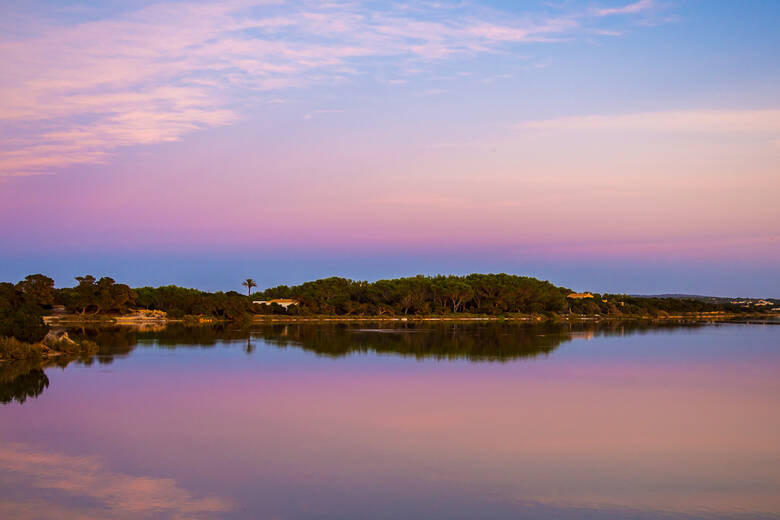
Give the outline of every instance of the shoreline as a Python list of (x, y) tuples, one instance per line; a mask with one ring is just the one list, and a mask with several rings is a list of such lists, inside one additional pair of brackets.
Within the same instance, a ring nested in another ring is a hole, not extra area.
[(245, 327), (256, 325), (323, 324), (340, 324), (359, 323), (368, 324), (391, 323), (395, 324), (420, 323), (492, 323), (581, 325), (629, 322), (641, 322), (658, 325), (667, 324), (729, 324), (780, 325), (780, 313), (739, 313), (713, 312), (709, 313), (690, 313), (658, 316), (640, 315), (607, 316), (599, 315), (578, 315), (564, 316), (518, 315), (505, 317), (495, 316), (345, 316), (324, 315), (316, 316), (289, 316), (257, 315), (242, 322), (232, 322), (208, 317), (189, 317), (185, 319), (168, 318), (159, 314), (153, 317), (146, 315), (102, 316), (60, 315), (43, 317), (46, 324), (54, 329), (49, 333), (54, 335), (53, 340), (29, 344), (18, 343), (29, 352), (20, 357), (0, 357), (0, 368), (7, 369), (20, 363), (44, 367), (98, 352), (99, 346), (88, 340), (75, 343), (67, 335), (66, 328), (94, 328), (122, 326), (144, 330), (162, 330), (173, 324), (195, 328), (229, 324)]
[[(521, 323), (566, 322), (633, 321), (657, 321), (694, 320), (719, 321), (750, 320), (762, 320), (771, 322), (780, 318), (780, 313), (740, 313), (711, 312), (707, 313), (688, 313), (669, 315), (623, 315), (619, 316), (599, 315), (577, 315), (553, 316), (531, 315), (497, 316), (351, 316), (329, 315), (297, 316), (269, 315), (256, 315), (242, 323), (249, 324), (326, 323), (377, 322), (402, 323), (427, 322), (516, 322)], [(162, 326), (175, 323), (193, 326), (205, 326), (228, 323), (232, 321), (211, 317), (196, 317), (189, 319), (161, 317), (127, 316), (99, 316), (60, 315), (42, 317), (46, 325), (97, 325)]]

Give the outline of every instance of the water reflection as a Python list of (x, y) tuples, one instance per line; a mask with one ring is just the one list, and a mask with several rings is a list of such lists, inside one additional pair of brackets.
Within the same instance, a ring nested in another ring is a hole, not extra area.
[[(47, 388), (40, 381), (4, 394), (27, 402), (0, 407), (0, 518), (230, 518), (345, 519), (380, 518), (471, 519), (737, 519), (777, 518), (780, 511), (780, 335), (780, 327), (729, 326), (651, 328), (634, 323), (590, 326), (416, 323), (393, 327), (382, 325), (277, 325), (251, 329), (219, 328), (146, 330), (124, 328), (69, 330), (71, 337), (92, 339), (102, 346), (97, 355), (63, 371), (46, 369), (51, 384), (39, 400), (30, 398)], [(40, 370), (29, 366), (8, 380)], [(130, 355), (114, 370), (106, 364)]]
[[(8, 480), (6, 489), (18, 487), (38, 489), (36, 500), (0, 500), (0, 518), (35, 519), (92, 518), (213, 518), (215, 513), (223, 513), (233, 508), (231, 502), (223, 498), (210, 496), (200, 497), (183, 488), (173, 479), (134, 475), (110, 470), (99, 459), (92, 457), (76, 457), (47, 451), (35, 450), (22, 443), (12, 443), (0, 447), (0, 471)], [(69, 505), (70, 497), (78, 498), (81, 503)]]
[(65, 329), (73, 340), (91, 340), (100, 347), (95, 355), (55, 357), (43, 362), (23, 362), (0, 365), (0, 403), (6, 404), (12, 401), (23, 403), (30, 397), (37, 397), (50, 385), (43, 369), (54, 366), (62, 368), (71, 363), (110, 365), (115, 359), (128, 357), (140, 343), (153, 343), (160, 348), (209, 348), (219, 343), (245, 340), (244, 351), (250, 355), (257, 349), (257, 341), (280, 348), (299, 348), (324, 356), (336, 358), (356, 354), (375, 353), (427, 359), (447, 360), (464, 359), (474, 362), (505, 362), (548, 355), (562, 344), (576, 338), (591, 339), (595, 337), (638, 334), (653, 331), (700, 327), (697, 323), (612, 322), (576, 324), (458, 323), (417, 323), (399, 324), (283, 324), (240, 328), (230, 325), (192, 327), (178, 324), (135, 327), (131, 326), (75, 327)]
[(617, 336), (700, 327), (701, 323), (668, 323), (624, 322), (569, 324), (465, 323), (418, 323), (404, 324), (282, 324), (239, 328), (229, 325), (202, 327), (192, 327), (175, 324), (150, 330), (125, 326), (106, 327), (97, 329), (82, 328), (68, 330), (70, 336), (76, 340), (88, 339), (98, 344), (100, 349), (95, 358), (99, 363), (108, 364), (118, 357), (127, 356), (139, 343), (150, 342), (161, 348), (213, 347), (219, 343), (245, 341), (245, 352), (254, 352), (258, 340), (265, 344), (280, 347), (296, 347), (328, 357), (341, 357), (356, 353), (370, 352), (414, 357), (420, 359), (465, 359), (476, 362), (495, 361), (509, 361), (549, 354), (560, 345), (575, 338), (590, 338), (606, 336)]
[(39, 396), (49, 385), (49, 379), (41, 368), (39, 362), (21, 361), (8, 366), (0, 368), (0, 403), (5, 404), (15, 401), (19, 403), (23, 403), (29, 398), (34, 398)]

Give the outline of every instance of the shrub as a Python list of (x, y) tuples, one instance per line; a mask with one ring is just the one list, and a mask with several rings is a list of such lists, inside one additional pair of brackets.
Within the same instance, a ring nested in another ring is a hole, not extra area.
[(99, 351), (99, 345), (93, 341), (89, 340), (82, 340), (79, 344), (80, 349), (80, 354), (85, 355), (96, 355)]
[(20, 341), (18, 339), (11, 337), (0, 337), (0, 358), (7, 360), (19, 360), (40, 358), (40, 350), (31, 344)]
[(23, 342), (34, 343), (41, 341), (48, 331), (48, 327), (42, 319), (42, 309), (36, 304), (30, 301), (21, 290), (8, 283), (0, 283), (0, 336), (13, 337)]

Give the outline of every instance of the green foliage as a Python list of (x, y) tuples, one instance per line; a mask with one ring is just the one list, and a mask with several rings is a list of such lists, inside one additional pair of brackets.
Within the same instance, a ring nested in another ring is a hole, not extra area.
[(40, 349), (29, 343), (21, 341), (13, 337), (0, 337), (0, 358), (7, 361), (24, 360), (32, 360), (40, 358)]
[[(257, 292), (249, 298), (234, 291), (213, 293), (174, 286), (131, 288), (108, 277), (98, 279), (90, 275), (76, 277), (77, 284), (74, 288), (54, 289), (52, 280), (40, 274), (30, 275), (16, 285), (0, 283), (0, 335), (11, 336), (27, 342), (36, 342), (46, 334), (47, 328), (40, 317), (44, 309), (54, 303), (63, 304), (68, 311), (84, 315), (123, 314), (134, 308), (163, 311), (172, 318), (210, 317), (219, 321), (243, 322), (252, 314), (293, 315), (389, 316), (450, 316), (463, 315), (508, 317), (531, 314), (554, 317), (561, 314), (619, 316), (659, 316), (689, 313), (722, 312), (769, 312), (768, 308), (759, 309), (699, 299), (631, 297), (626, 295), (594, 294), (592, 298), (567, 298), (572, 291), (535, 278), (503, 274), (471, 274), (467, 276), (417, 276), (371, 282), (332, 277), (308, 282), (292, 287), (283, 285)], [(285, 308), (279, 305), (252, 305), (254, 299), (294, 299), (299, 303)], [(249, 292), (257, 285), (251, 278), (242, 282)]]
[(607, 294), (593, 294), (592, 298), (568, 298), (572, 291), (535, 278), (503, 274), (471, 274), (467, 276), (419, 276), (371, 282), (359, 281), (335, 277), (308, 282), (292, 287), (283, 285), (255, 293), (252, 300), (295, 299), (300, 304), (286, 309), (272, 305), (255, 306), (255, 313), (268, 314), (383, 316), (387, 315), (420, 316), (474, 315), (511, 317), (520, 314), (531, 314), (552, 317), (563, 314), (615, 316), (657, 316), (716, 312), (741, 313), (769, 312), (768, 308), (747, 307), (726, 303), (697, 299), (632, 297), (627, 295)]
[(248, 296), (251, 296), (251, 292), (253, 288), (257, 287), (257, 283), (253, 279), (249, 278), (245, 280), (244, 280), (241, 285), (248, 288)]
[[(441, 315), (463, 313), (486, 315), (498, 315), (506, 313), (528, 313), (559, 312), (565, 310), (568, 290), (557, 287), (550, 283), (533, 278), (501, 274), (474, 274), (467, 276), (419, 276), (389, 280), (381, 280), (372, 283), (333, 277), (305, 283), (295, 287), (279, 286), (255, 294), (256, 299), (293, 298), (301, 303), (297, 306), (291, 306), (288, 311), (303, 314), (369, 315)], [(267, 306), (259, 312), (276, 313)]]
[(16, 286), (25, 296), (28, 302), (33, 303), (42, 307), (50, 307), (54, 302), (55, 291), (54, 290), (54, 280), (41, 274), (35, 274), (26, 276), (24, 281), (19, 282)]
[(90, 275), (76, 277), (77, 285), (71, 289), (63, 289), (56, 291), (56, 301), (64, 305), (68, 311), (82, 314), (93, 313), (91, 314), (123, 313), (136, 303), (137, 295), (130, 287), (124, 284), (117, 284), (111, 277), (103, 277), (98, 280)]
[(568, 301), (571, 314), (592, 315), (596, 314), (608, 316), (639, 315), (658, 317), (673, 315), (683, 315), (689, 313), (711, 313), (718, 312), (738, 313), (758, 312), (756, 308), (748, 308), (726, 303), (710, 302), (693, 298), (662, 298), (638, 297), (626, 295), (606, 294), (601, 295), (595, 294), (593, 298)]
[(38, 304), (35, 296), (20, 289), (9, 283), (0, 283), (0, 336), (12, 337), (24, 342), (33, 343), (40, 341), (48, 332), (48, 328), (43, 321), (42, 316), (43, 309)]
[(177, 318), (202, 315), (214, 317), (231, 321), (241, 321), (251, 310), (251, 305), (245, 296), (233, 291), (212, 293), (170, 285), (156, 288), (150, 287), (135, 289), (137, 296), (136, 305), (144, 309), (165, 311), (170, 317)]

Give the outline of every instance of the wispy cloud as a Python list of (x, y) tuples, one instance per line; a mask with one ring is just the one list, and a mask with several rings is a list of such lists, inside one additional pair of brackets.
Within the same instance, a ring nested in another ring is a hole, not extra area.
[(344, 111), (340, 109), (319, 109), (308, 113), (304, 117), (304, 119), (311, 119), (317, 115), (326, 114), (343, 113)]
[(641, 0), (621, 7), (596, 9), (596, 14), (600, 16), (604, 16), (626, 14), (633, 14), (645, 11), (655, 6), (654, 0)]
[(606, 115), (592, 115), (520, 122), (517, 127), (521, 129), (553, 131), (643, 130), (660, 132), (709, 133), (750, 133), (774, 135), (780, 133), (780, 109), (762, 109), (758, 110), (703, 110), (667, 111)]
[[(0, 176), (48, 173), (66, 165), (105, 161), (119, 147), (169, 142), (200, 129), (232, 124), (248, 106), (274, 102), (286, 90), (319, 84), (332, 85), (361, 75), (378, 60), (391, 59), (399, 74), (421, 68), (430, 69), (430, 62), (497, 51), (521, 43), (552, 41), (586, 32), (598, 17), (582, 12), (519, 15), (428, 4), (413, 6), (396, 5), (380, 10), (359, 2), (341, 4), (335, 3), (301, 2), (291, 5), (269, 0), (230, 0), (222, 2), (191, 3), (165, 2), (80, 23), (45, 23), (33, 15), (14, 14), (17, 29), (0, 35), (0, 59), (4, 65), (0, 85)], [(627, 13), (639, 11), (646, 1), (621, 8)]]
[(484, 78), (479, 81), (482, 83), (491, 83), (497, 80), (503, 79), (507, 79), (513, 77), (509, 74), (498, 74)]
[(593, 29), (592, 32), (593, 34), (603, 36), (614, 36), (616, 37), (623, 36), (624, 32), (623, 31), (604, 29)]

